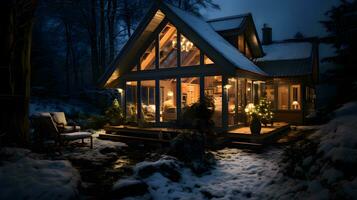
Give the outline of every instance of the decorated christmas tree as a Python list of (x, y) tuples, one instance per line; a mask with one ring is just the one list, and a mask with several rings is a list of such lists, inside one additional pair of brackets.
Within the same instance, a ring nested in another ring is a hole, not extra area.
[(262, 123), (266, 126), (268, 125), (266, 124), (272, 124), (273, 114), (272, 109), (272, 105), (271, 101), (270, 101), (266, 99), (268, 98), (264, 97), (260, 99), (259, 103), (256, 107), (256, 111), (261, 120)]

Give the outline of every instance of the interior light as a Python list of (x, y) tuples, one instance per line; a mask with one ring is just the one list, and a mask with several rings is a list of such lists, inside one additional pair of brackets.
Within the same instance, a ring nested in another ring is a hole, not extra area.
[(174, 96), (172, 95), (174, 95), (172, 91), (168, 91), (167, 96), (172, 97)]
[(229, 89), (233, 86), (229, 84), (228, 84), (224, 86), (225, 89)]

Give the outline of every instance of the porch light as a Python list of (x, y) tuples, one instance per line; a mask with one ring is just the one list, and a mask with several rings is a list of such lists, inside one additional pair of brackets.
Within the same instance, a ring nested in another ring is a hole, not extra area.
[(229, 89), (233, 86), (229, 84), (225, 85), (224, 88), (228, 90)]
[(119, 88), (117, 89), (118, 93), (122, 94), (123, 93), (123, 89), (121, 88)]

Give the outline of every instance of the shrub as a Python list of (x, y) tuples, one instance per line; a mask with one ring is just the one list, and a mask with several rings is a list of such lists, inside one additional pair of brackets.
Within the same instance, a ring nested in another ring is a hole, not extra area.
[(185, 108), (183, 114), (183, 127), (188, 128), (195, 129), (199, 132), (202, 133), (211, 133), (211, 132), (214, 127), (214, 123), (212, 119), (213, 113), (214, 115), (215, 106), (212, 98), (208, 97), (204, 97), (197, 102)]
[(105, 117), (107, 122), (112, 125), (120, 125), (124, 123), (124, 116), (123, 111), (120, 105), (118, 100), (116, 99), (115, 98), (111, 106), (107, 108), (107, 109), (105, 112)]
[(266, 97), (262, 97), (259, 102), (259, 103), (256, 107), (256, 112), (258, 115), (262, 123), (266, 126), (268, 125), (266, 124), (272, 124), (273, 116), (272, 108), (271, 103), (271, 101), (267, 100), (267, 98)]

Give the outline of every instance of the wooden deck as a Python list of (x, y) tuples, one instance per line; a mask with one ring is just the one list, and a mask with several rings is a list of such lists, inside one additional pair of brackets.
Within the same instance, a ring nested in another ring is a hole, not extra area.
[(282, 134), (287, 132), (290, 128), (290, 124), (289, 123), (281, 122), (275, 122), (273, 126), (271, 127), (266, 127), (262, 126), (261, 133), (260, 135), (252, 135), (249, 127), (243, 127), (228, 131), (225, 135), (228, 138), (233, 142), (231, 143), (236, 143), (238, 144), (240, 142), (245, 143), (250, 142), (256, 144), (265, 144), (269, 143), (273, 141)]
[[(129, 143), (158, 144), (168, 144), (172, 139), (178, 135), (181, 130), (180, 129), (166, 128), (147, 128), (128, 126), (105, 126), (104, 129), (107, 132), (104, 134), (100, 134), (99, 137), (103, 139), (107, 139), (125, 142)], [(273, 127), (262, 127), (261, 134), (259, 135), (251, 135), (249, 127), (243, 127), (228, 131), (222, 134), (223, 137), (226, 138), (226, 146), (243, 147), (248, 147), (259, 148), (266, 144), (267, 144), (274, 140), (282, 134), (286, 132), (290, 129), (290, 124), (282, 122), (275, 122)]]

